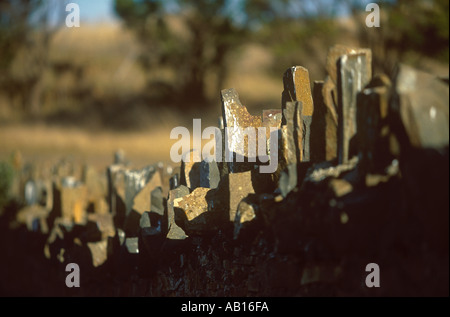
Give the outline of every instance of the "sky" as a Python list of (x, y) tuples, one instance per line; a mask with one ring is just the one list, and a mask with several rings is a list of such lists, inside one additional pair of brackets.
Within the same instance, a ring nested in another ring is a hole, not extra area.
[[(120, 19), (115, 15), (113, 7), (114, 0), (66, 0), (66, 3), (72, 2), (78, 4), (80, 8), (80, 16), (81, 22), (94, 23), (116, 22)], [(361, 0), (361, 4), (365, 4), (372, 2), (367, 0)], [(338, 15), (346, 15), (348, 12), (343, 11), (338, 13)], [(232, 0), (232, 3), (240, 1), (238, 0)], [(331, 4), (334, 0), (329, 0)], [(313, 2), (315, 0), (310, 0), (309, 2)], [(295, 7), (292, 8), (295, 9)]]
[(90, 23), (97, 23), (114, 22), (118, 20), (114, 13), (113, 4), (114, 0), (70, 0), (69, 2), (75, 3), (79, 5), (80, 11), (80, 17), (81, 23), (85, 22)]

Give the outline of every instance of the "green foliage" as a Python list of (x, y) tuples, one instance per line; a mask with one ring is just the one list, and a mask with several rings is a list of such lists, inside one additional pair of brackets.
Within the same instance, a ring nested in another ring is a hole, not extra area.
[(392, 7), (390, 14), (390, 25), (388, 25), (392, 30), (400, 33), (401, 37), (400, 41), (395, 42), (396, 38), (388, 44), (399, 47), (403, 51), (414, 51), (419, 52), (426, 56), (439, 59), (448, 63), (449, 59), (449, 0), (409, 1), (402, 0)]
[(7, 203), (9, 199), (9, 194), (10, 188), (12, 184), (14, 175), (14, 171), (12, 167), (9, 163), (2, 161), (0, 161), (0, 209), (2, 209)]
[(47, 26), (49, 0), (0, 0), (0, 93), (7, 95), (11, 103), (18, 98), (21, 102), (19, 106), (27, 112), (39, 113), (40, 104), (38, 89), (37, 89), (47, 58), (49, 39), (49, 33), (44, 31), (46, 24)]
[[(407, 62), (411, 64), (420, 64), (421, 57), (426, 57), (440, 61), (449, 64), (449, 0), (397, 0), (395, 1), (389, 1), (380, 4), (380, 13), (382, 17), (381, 27), (371, 29), (365, 27), (364, 19), (359, 19), (359, 26), (360, 32), (359, 36), (361, 44), (370, 48), (379, 54), (374, 54), (374, 59), (375, 67), (379, 66), (383, 71), (389, 74), (396, 62), (400, 61)], [(358, 16), (362, 11), (358, 11), (356, 6), (353, 6), (354, 19), (358, 20)]]
[(43, 5), (43, 0), (2, 0), (0, 3), (0, 69), (4, 70), (7, 69), (13, 60), (18, 50), (26, 44), (27, 36), (32, 27), (30, 20), (30, 17)]

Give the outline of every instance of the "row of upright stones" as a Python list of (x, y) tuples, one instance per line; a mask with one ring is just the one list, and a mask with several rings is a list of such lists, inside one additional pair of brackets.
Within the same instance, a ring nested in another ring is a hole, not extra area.
[[(222, 109), (215, 146), (221, 147), (222, 160), (202, 160), (200, 149), (194, 149), (184, 155), (181, 165), (176, 168), (160, 163), (140, 169), (131, 169), (120, 152), (116, 154), (115, 162), (107, 168), (106, 177), (98, 175), (91, 169), (85, 168), (79, 181), (72, 177), (66, 164), (61, 164), (50, 180), (43, 182), (37, 181), (25, 184), (25, 197), (29, 206), (19, 213), (19, 222), (25, 222), (30, 230), (39, 230), (48, 235), (44, 251), (47, 258), (64, 258), (64, 251), (73, 246), (88, 246), (93, 267), (102, 266), (115, 252), (129, 265), (146, 258), (147, 263), (157, 263), (156, 259), (175, 250), (189, 238), (222, 235), (237, 240), (256, 223), (269, 228), (288, 197), (294, 197), (294, 205), (305, 203), (296, 198), (298, 193), (326, 180), (336, 197), (344, 196), (359, 186), (373, 186), (398, 174), (396, 159), (410, 155), (412, 148), (431, 148), (440, 150), (448, 146), (448, 82), (404, 65), (399, 65), (390, 80), (386, 75), (372, 75), (372, 52), (368, 49), (355, 49), (338, 45), (329, 50), (326, 62), (327, 76), (324, 81), (315, 81), (311, 87), (308, 70), (301, 66), (290, 67), (284, 74), (280, 109), (263, 110), (262, 115), (251, 115), (242, 103), (235, 89), (221, 90)], [(266, 128), (266, 155), (270, 158), (270, 139), (277, 138), (277, 167), (274, 173), (260, 173), (258, 168), (269, 163), (250, 157), (249, 144), (258, 144), (260, 135), (242, 134), (243, 129), (250, 128)], [(75, 232), (77, 227), (89, 228), (68, 242), (64, 235)], [(225, 141), (233, 157), (231, 161), (226, 159)], [(227, 137), (222, 137), (226, 127), (229, 133)], [(341, 217), (343, 223), (349, 220)]]
[[(111, 166), (108, 171), (111, 205), (116, 217), (124, 217), (123, 226), (128, 237), (137, 235), (139, 222), (143, 233), (150, 228), (171, 240), (183, 240), (187, 237), (233, 230), (234, 238), (238, 237), (241, 228), (258, 216), (263, 217), (260, 210), (265, 201), (281, 202), (291, 191), (298, 191), (303, 182), (319, 181), (326, 176), (339, 176), (339, 165), (341, 170), (355, 169), (354, 177), (347, 180), (354, 182), (365, 182), (364, 177), (368, 174), (385, 174), (385, 169), (401, 151), (399, 143), (422, 147), (432, 147), (441, 148), (448, 143), (448, 134), (441, 130), (430, 133), (423, 131), (437, 126), (430, 121), (448, 119), (448, 86), (439, 79), (403, 65), (398, 66), (394, 77), (394, 91), (390, 79), (384, 75), (372, 75), (372, 54), (370, 49), (355, 49), (338, 45), (329, 50), (326, 63), (328, 75), (324, 81), (315, 81), (312, 90), (308, 70), (301, 66), (290, 67), (284, 74), (281, 109), (264, 110), (262, 115), (251, 115), (242, 103), (235, 89), (221, 90), (222, 115), (219, 119), (220, 136), (216, 140), (216, 145), (222, 147), (222, 162), (202, 160), (200, 149), (194, 149), (184, 155), (179, 174), (176, 170), (166, 183), (170, 183), (167, 195), (161, 188), (161, 177), (153, 167), (137, 171), (130, 171), (118, 166)], [(260, 173), (258, 167), (267, 164), (250, 158), (249, 143), (258, 144), (258, 135), (242, 134), (248, 128), (266, 128), (266, 153), (270, 158), (270, 138), (278, 138), (278, 167), (275, 173)], [(442, 90), (443, 95), (436, 90), (419, 90), (424, 83)], [(125, 207), (124, 216), (120, 216), (117, 200), (122, 200)], [(227, 161), (225, 147), (226, 141), (234, 159)], [(422, 102), (426, 95), (437, 103)], [(407, 139), (400, 133), (396, 129), (406, 130)], [(225, 128), (229, 129), (227, 137), (223, 137)], [(275, 128), (276, 133), (270, 133), (268, 128)], [(448, 122), (440, 125), (448, 130)], [(243, 161), (236, 160), (238, 155), (243, 156)], [(414, 93), (421, 98), (410, 98)]]

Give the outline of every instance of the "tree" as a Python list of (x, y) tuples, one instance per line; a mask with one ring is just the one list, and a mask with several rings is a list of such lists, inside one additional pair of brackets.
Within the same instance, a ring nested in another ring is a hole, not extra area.
[(48, 58), (47, 54), (51, 38), (58, 26), (49, 27), (49, 10), (58, 6), (61, 2), (50, 0), (0, 0), (0, 92), (7, 95), (10, 103), (14, 105), (17, 99), (24, 112), (38, 115), (40, 111), (41, 79), (43, 69), (47, 66)]
[(390, 74), (395, 64), (400, 61), (418, 64), (424, 56), (448, 64), (449, 60), (449, 0), (405, 0), (385, 1), (380, 4), (381, 24), (379, 28), (368, 28), (365, 24), (365, 8), (360, 1), (348, 0), (347, 2), (351, 9), (353, 18), (357, 22), (359, 32), (358, 36), (361, 45), (371, 48), (373, 52), (375, 69)]
[[(327, 0), (311, 1), (312, 7), (308, 3), (290, 0), (240, 0), (236, 1), (218, 0), (174, 0), (170, 1), (156, 0), (115, 0), (115, 10), (129, 28), (134, 31), (142, 45), (143, 51), (141, 58), (142, 65), (148, 70), (160, 67), (169, 67), (176, 72), (177, 81), (173, 90), (178, 98), (183, 100), (183, 108), (189, 101), (193, 106), (206, 101), (205, 86), (211, 79), (211, 74), (215, 75), (216, 90), (224, 89), (223, 84), (227, 74), (227, 59), (231, 52), (247, 41), (257, 41), (271, 48), (280, 57), (292, 56), (297, 50), (292, 50), (292, 46), (299, 47), (303, 42), (305, 50), (314, 48), (307, 40), (309, 30), (321, 28), (321, 33), (332, 37), (328, 21), (323, 17), (316, 17), (336, 6), (326, 5)], [(180, 21), (183, 28), (176, 30), (173, 26), (174, 19)], [(299, 17), (303, 22), (299, 23)], [(294, 58), (286, 58), (290, 61)]]
[[(173, 85), (176, 101), (183, 100), (183, 106), (203, 104), (206, 100), (206, 81), (214, 74), (217, 89), (222, 89), (227, 70), (226, 60), (230, 52), (244, 41), (247, 31), (245, 26), (236, 22), (229, 6), (229, 1), (189, 0), (168, 1), (156, 0), (115, 0), (115, 10), (129, 28), (134, 31), (143, 48), (140, 61), (146, 70), (156, 67), (168, 67), (176, 73), (176, 81)], [(181, 28), (174, 27), (175, 23), (181, 24)]]

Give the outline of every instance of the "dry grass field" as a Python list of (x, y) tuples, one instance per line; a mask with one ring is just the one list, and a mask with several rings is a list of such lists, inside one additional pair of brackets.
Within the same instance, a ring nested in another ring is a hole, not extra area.
[[(159, 160), (166, 161), (170, 160), (170, 147), (177, 140), (170, 140), (170, 129), (181, 125), (191, 129), (192, 118), (202, 118), (202, 128), (216, 124), (220, 111), (220, 92), (209, 86), (208, 94), (216, 100), (206, 111), (202, 110), (186, 113), (175, 112), (160, 105), (125, 104), (122, 109), (110, 115), (117, 120), (124, 118), (133, 124), (125, 130), (107, 122), (98, 122), (95, 109), (88, 109), (82, 104), (68, 103), (65, 94), (78, 84), (89, 88), (94, 98), (110, 100), (122, 96), (130, 96), (144, 89), (146, 80), (150, 76), (166, 77), (168, 81), (173, 74), (163, 69), (150, 74), (145, 74), (136, 59), (137, 45), (132, 35), (119, 25), (87, 25), (77, 29), (62, 29), (55, 35), (49, 52), (50, 60), (55, 63), (69, 61), (83, 69), (82, 78), (75, 78), (69, 73), (57, 78), (51, 72), (44, 74), (44, 86), (52, 88), (52, 94), (58, 93), (59, 104), (43, 104), (42, 112), (45, 116), (57, 118), (50, 121), (42, 120), (22, 121), (20, 111), (0, 103), (0, 159), (8, 159), (13, 151), (19, 150), (26, 161), (36, 162), (59, 160), (65, 156), (103, 168), (112, 161), (114, 152), (119, 149), (124, 150), (128, 159), (137, 165), (149, 164)], [(251, 112), (256, 114), (265, 108), (279, 108), (281, 99), (282, 80), (268, 76), (266, 71), (274, 59), (265, 49), (256, 45), (247, 45), (240, 54), (236, 54), (230, 64), (230, 74), (224, 88), (235, 87)], [(58, 112), (64, 109), (66, 116), (64, 120), (58, 121)]]
[[(79, 73), (68, 71), (56, 76), (54, 72), (46, 71), (43, 75), (44, 99), (41, 110), (42, 118), (35, 120), (23, 120), (23, 113), (0, 98), (0, 159), (7, 159), (13, 151), (20, 150), (26, 162), (53, 161), (66, 156), (101, 167), (111, 163), (115, 150), (124, 149), (128, 159), (138, 165), (149, 164), (159, 160), (169, 161), (171, 145), (176, 141), (169, 138), (171, 128), (182, 125), (191, 130), (192, 118), (202, 118), (202, 127), (216, 125), (220, 111), (220, 94), (211, 80), (206, 92), (212, 101), (207, 108), (192, 110), (188, 113), (168, 109), (162, 100), (157, 104), (147, 104), (132, 97), (143, 93), (156, 93), (146, 86), (147, 79), (156, 79), (169, 82), (177, 79), (172, 70), (158, 68), (145, 74), (137, 59), (139, 46), (132, 33), (119, 24), (98, 25), (86, 25), (75, 29), (63, 28), (53, 37), (49, 53), (50, 63), (63, 65), (69, 63), (77, 68)], [(232, 54), (227, 62), (229, 72), (223, 88), (234, 88), (239, 92), (241, 100), (253, 115), (261, 113), (261, 109), (280, 108), (283, 75), (275, 76), (268, 70), (278, 62), (266, 47), (255, 44), (248, 44)], [(299, 57), (299, 62), (310, 70), (311, 84), (314, 80), (323, 79), (321, 66), (305, 55)], [(423, 60), (426, 69), (439, 75), (448, 75), (448, 66)], [(81, 90), (87, 92), (89, 100), (101, 101), (92, 103), (75, 102), (70, 93)], [(344, 37), (336, 42), (354, 45), (358, 45), (351, 37)], [(316, 50), (324, 54), (314, 59), (325, 61), (326, 48)], [(343, 22), (342, 27), (351, 33), (352, 26)]]

